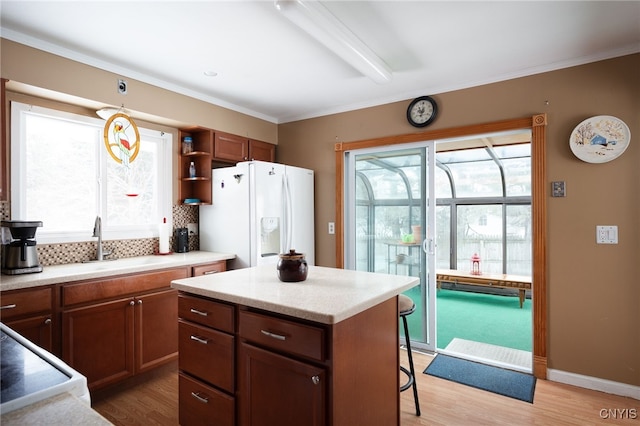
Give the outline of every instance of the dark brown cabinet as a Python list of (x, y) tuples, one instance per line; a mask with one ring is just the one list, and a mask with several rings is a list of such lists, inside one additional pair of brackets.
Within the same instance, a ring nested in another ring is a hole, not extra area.
[(397, 298), (392, 298), (358, 314), (334, 324), (321, 324), (187, 293), (179, 292), (180, 374), (180, 425), (185, 426), (201, 424), (203, 418), (216, 418), (215, 424), (252, 426), (297, 425), (400, 424), (398, 315)]
[(0, 201), (8, 200), (8, 193), (9, 179), (7, 163), (6, 159), (8, 154), (7, 143), (7, 136), (9, 126), (7, 126), (6, 115), (6, 104), (5, 100), (6, 86), (7, 79), (3, 78), (0, 81), (0, 121), (2, 124), (0, 127), (0, 165), (3, 165), (0, 168)]
[[(185, 204), (200, 205), (212, 204), (212, 168), (215, 161), (219, 166), (232, 165), (243, 161), (254, 160), (275, 162), (275, 145), (265, 142), (204, 128), (192, 128), (179, 131), (180, 144), (179, 167), (179, 202)], [(190, 137), (192, 141), (192, 152), (183, 152), (182, 144), (185, 137)], [(191, 176), (190, 167), (193, 162), (195, 170), (195, 176)]]
[(136, 306), (134, 323), (135, 327), (134, 331), (135, 341), (134, 353), (136, 357), (135, 368), (136, 372), (143, 372), (154, 368), (167, 362), (175, 359), (178, 349), (178, 327), (176, 321), (177, 315), (177, 290), (171, 289), (135, 297)]
[(32, 342), (50, 352), (54, 352), (53, 339), (54, 341), (53, 287), (47, 286), (30, 289), (2, 292), (2, 299), (0, 305), (0, 320), (9, 327)]
[(214, 144), (214, 160), (225, 161), (233, 163), (249, 160), (249, 148), (248, 139), (238, 136), (221, 132), (216, 132)]
[(253, 160), (271, 162), (275, 162), (275, 145), (261, 141), (221, 132), (216, 132), (214, 144), (214, 160), (223, 161), (234, 163)]
[(271, 162), (275, 162), (275, 145), (273, 144), (252, 139), (249, 139), (249, 157), (251, 160)]
[(275, 424), (321, 426), (325, 425), (326, 401), (326, 378), (325, 369), (299, 361), (241, 342), (239, 353), (239, 364), (240, 424), (256, 426), (262, 425), (267, 426)]
[(62, 315), (62, 352), (63, 360), (87, 377), (89, 388), (94, 389), (108, 385), (176, 359), (178, 347), (177, 302), (177, 292), (169, 287), (172, 279), (187, 278), (189, 268), (186, 267), (66, 285), (62, 287), (63, 310)]
[(185, 426), (185, 425), (208, 426), (212, 425), (221, 426), (235, 426), (235, 403), (233, 397), (217, 390), (213, 387), (192, 378), (180, 372), (179, 377), (179, 424)]
[(178, 299), (179, 323), (179, 367), (180, 371), (179, 390), (179, 421), (182, 426), (197, 425), (210, 418), (215, 420), (207, 424), (235, 425), (235, 318), (235, 308), (231, 305), (180, 293)]
[(63, 340), (63, 360), (86, 377), (90, 390), (98, 388), (131, 377), (134, 373), (134, 310), (135, 302), (133, 298), (126, 298), (65, 311), (62, 314)]

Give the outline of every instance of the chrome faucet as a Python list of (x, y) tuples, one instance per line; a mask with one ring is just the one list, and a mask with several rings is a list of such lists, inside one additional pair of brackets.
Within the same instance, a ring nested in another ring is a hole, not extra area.
[(100, 216), (97, 216), (95, 221), (93, 233), (93, 237), (97, 237), (98, 239), (96, 259), (97, 261), (101, 261), (105, 260), (104, 257), (109, 255), (113, 252), (103, 250), (102, 239), (101, 219)]

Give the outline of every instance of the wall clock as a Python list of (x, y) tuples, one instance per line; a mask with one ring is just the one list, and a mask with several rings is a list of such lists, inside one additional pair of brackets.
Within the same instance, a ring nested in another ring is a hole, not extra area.
[(572, 151), (576, 157), (583, 161), (591, 163), (603, 163), (611, 161), (620, 156), (628, 147), (630, 140), (630, 131), (627, 125), (621, 120), (615, 117), (603, 115), (589, 118), (583, 121), (575, 127), (571, 134), (569, 143)]
[(412, 126), (416, 127), (425, 127), (433, 122), (437, 115), (438, 110), (436, 101), (429, 96), (422, 96), (413, 100), (410, 104), (407, 110), (407, 119)]

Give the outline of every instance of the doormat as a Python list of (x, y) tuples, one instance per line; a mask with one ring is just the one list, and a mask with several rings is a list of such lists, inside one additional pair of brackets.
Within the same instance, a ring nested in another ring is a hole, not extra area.
[(527, 402), (532, 403), (535, 389), (536, 378), (532, 375), (483, 364), (441, 354), (438, 354), (425, 370), (425, 374), (456, 382), (498, 394)]

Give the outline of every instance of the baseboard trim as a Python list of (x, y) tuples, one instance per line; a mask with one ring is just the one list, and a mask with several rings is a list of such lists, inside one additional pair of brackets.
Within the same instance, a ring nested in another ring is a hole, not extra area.
[(547, 369), (547, 380), (576, 386), (584, 388), (636, 399), (640, 401), (640, 386), (636, 386), (604, 379), (577, 374), (559, 370)]

